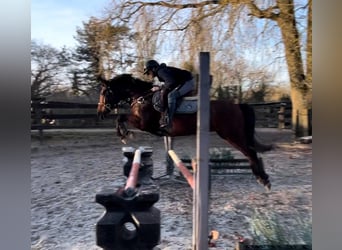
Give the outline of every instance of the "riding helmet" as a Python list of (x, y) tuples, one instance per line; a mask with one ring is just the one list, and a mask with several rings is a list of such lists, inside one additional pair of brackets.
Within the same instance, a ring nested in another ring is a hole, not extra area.
[(155, 73), (156, 69), (159, 67), (159, 63), (155, 60), (148, 60), (145, 65), (144, 72), (144, 74), (148, 74), (146, 73), (150, 70)]

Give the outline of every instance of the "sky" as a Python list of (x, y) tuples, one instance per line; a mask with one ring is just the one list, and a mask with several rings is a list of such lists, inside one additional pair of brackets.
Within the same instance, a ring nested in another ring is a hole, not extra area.
[(76, 35), (76, 27), (82, 27), (82, 22), (88, 21), (91, 16), (101, 16), (105, 7), (107, 7), (111, 1), (109, 0), (31, 0), (31, 39), (37, 40), (39, 42), (50, 45), (57, 48), (60, 48), (64, 46), (68, 47), (72, 47), (77, 43), (73, 37)]
[[(31, 0), (31, 39), (37, 40), (38, 42), (49, 45), (56, 48), (60, 48), (64, 46), (70, 48), (76, 46), (76, 41), (73, 37), (76, 36), (76, 27), (83, 27), (82, 22), (87, 22), (91, 16), (101, 17), (106, 7), (110, 6), (111, 0)], [(172, 58), (169, 56), (173, 53), (168, 52), (166, 56), (165, 52), (162, 56), (164, 62), (168, 63), (172, 62)], [(278, 74), (280, 78), (287, 78), (287, 72), (282, 69)], [(162, 59), (158, 57), (157, 59)]]

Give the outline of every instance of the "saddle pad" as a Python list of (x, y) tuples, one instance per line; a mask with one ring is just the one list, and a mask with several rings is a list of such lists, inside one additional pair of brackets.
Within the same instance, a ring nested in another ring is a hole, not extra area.
[(186, 114), (187, 113), (193, 113), (197, 112), (197, 97), (184, 97), (181, 101), (176, 110), (176, 113), (182, 113)]

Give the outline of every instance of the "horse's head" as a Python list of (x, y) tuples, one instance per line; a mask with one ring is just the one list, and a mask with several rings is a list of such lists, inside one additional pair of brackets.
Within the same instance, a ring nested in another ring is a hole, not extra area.
[(113, 93), (112, 95), (112, 91), (108, 85), (104, 84), (102, 84), (102, 88), (101, 88), (99, 100), (97, 108), (97, 113), (99, 118), (104, 119), (105, 116), (110, 113), (113, 108), (117, 105), (118, 101), (116, 100), (115, 99)]
[(98, 115), (102, 120), (108, 114), (110, 113), (112, 109), (117, 107), (120, 102), (126, 102), (130, 103), (131, 99), (139, 95), (141, 95), (150, 90), (152, 86), (152, 82), (146, 82), (139, 79), (133, 77), (129, 74), (123, 74), (119, 75), (108, 81), (104, 81), (100, 94), (97, 110)]

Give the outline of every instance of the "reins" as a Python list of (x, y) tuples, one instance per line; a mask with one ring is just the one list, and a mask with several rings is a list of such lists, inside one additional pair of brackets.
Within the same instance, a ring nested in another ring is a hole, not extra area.
[(137, 103), (139, 104), (143, 104), (146, 98), (154, 94), (156, 92), (154, 92), (150, 90), (146, 92), (145, 91), (144, 95), (140, 96), (137, 98), (133, 98), (133, 100), (131, 104), (131, 107)]

